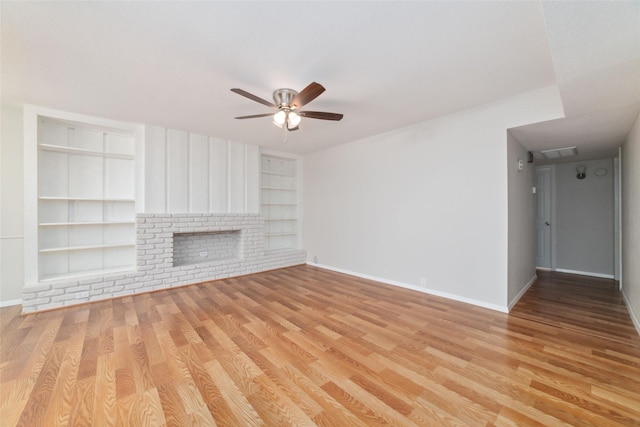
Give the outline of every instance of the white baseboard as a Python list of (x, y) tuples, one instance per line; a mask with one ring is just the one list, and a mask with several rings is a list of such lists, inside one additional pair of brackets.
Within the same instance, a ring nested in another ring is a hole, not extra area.
[(21, 299), (18, 299), (14, 300), (0, 301), (0, 308), (5, 307), (13, 306), (22, 304), (22, 300)]
[(623, 288), (622, 291), (623, 299), (626, 305), (631, 319), (639, 335), (640, 335), (640, 322), (638, 318), (633, 310), (631, 305), (625, 293)]
[(556, 272), (572, 274), (588, 276), (592, 277), (610, 279), (614, 279), (614, 275), (612, 274), (605, 274), (589, 272), (570, 270), (566, 269), (562, 269), (556, 268), (554, 271)]
[(497, 311), (504, 313), (508, 313), (509, 310), (507, 306), (502, 306), (464, 297), (457, 295), (421, 287), (383, 278), (355, 272), (343, 269), (315, 263), (307, 261), (308, 265), (349, 275), (362, 278), (387, 284), (404, 288), (420, 292), (445, 298)]
[(510, 311), (532, 285), (536, 280), (537, 279), (537, 275), (535, 273), (534, 275), (525, 286), (508, 305), (508, 309), (510, 313)]

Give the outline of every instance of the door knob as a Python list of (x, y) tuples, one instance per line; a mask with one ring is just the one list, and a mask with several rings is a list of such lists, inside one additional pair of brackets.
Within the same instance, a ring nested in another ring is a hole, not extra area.
[(550, 224), (550, 222), (546, 221), (545, 224), (547, 226), (551, 225)]

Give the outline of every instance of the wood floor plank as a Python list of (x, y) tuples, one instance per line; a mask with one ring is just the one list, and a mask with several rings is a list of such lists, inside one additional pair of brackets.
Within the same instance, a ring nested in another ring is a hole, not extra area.
[(98, 356), (97, 363), (95, 389), (94, 394), (92, 423), (95, 425), (108, 426), (114, 426), (116, 422), (117, 407), (116, 404), (117, 395), (116, 386), (116, 369), (113, 352)]
[(301, 425), (334, 426), (413, 425), (464, 426), (579, 425), (640, 426), (640, 340), (614, 281), (540, 271), (539, 277), (509, 315), (450, 300), (308, 266), (299, 266), (285, 269), (21, 316), (19, 307), (0, 308), (0, 426), (117, 426), (124, 425), (173, 426), (270, 426)]

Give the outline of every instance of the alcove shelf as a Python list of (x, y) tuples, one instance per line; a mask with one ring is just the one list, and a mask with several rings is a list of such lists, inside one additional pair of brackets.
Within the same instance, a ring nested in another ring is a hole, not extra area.
[(38, 179), (37, 189), (38, 203), (38, 280), (51, 280), (131, 270), (135, 269), (135, 139), (133, 134), (124, 131), (46, 117), (38, 117), (37, 169)]
[(298, 248), (298, 225), (298, 187), (297, 160), (293, 158), (287, 158), (265, 154), (262, 154), (261, 163), (261, 212), (266, 222), (265, 234), (266, 238), (266, 251), (273, 251)]

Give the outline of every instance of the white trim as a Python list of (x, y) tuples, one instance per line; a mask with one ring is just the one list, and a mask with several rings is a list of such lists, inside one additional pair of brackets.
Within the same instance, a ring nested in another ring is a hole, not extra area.
[(0, 301), (0, 308), (12, 306), (21, 305), (22, 303), (22, 299), (16, 299), (14, 300)]
[(551, 204), (551, 221), (550, 246), (551, 268), (554, 269), (557, 267), (557, 252), (556, 248), (557, 240), (557, 229), (556, 225), (557, 221), (556, 208), (557, 204), (556, 191), (556, 165), (550, 165), (551, 173), (550, 194)]
[(622, 215), (623, 207), (622, 205), (623, 201), (622, 196), (623, 184), (622, 180), (623, 154), (622, 145), (618, 149), (617, 163), (614, 158), (614, 166), (617, 166), (616, 175), (618, 184), (617, 189), (617, 201), (616, 205), (617, 211), (617, 216), (616, 218), (618, 227), (616, 231), (617, 233), (617, 256), (615, 269), (620, 290), (623, 290), (623, 261), (622, 263), (623, 255), (623, 226)]
[(22, 239), (25, 237), (23, 236), (0, 236), (0, 240), (9, 240)]
[(145, 157), (146, 143), (146, 128), (142, 123), (136, 126), (134, 141), (134, 156), (135, 184), (134, 188), (135, 212), (145, 212), (146, 201), (145, 194), (145, 167), (146, 161)]
[(523, 289), (516, 296), (508, 305), (508, 309), (510, 313), (510, 311), (526, 292), (533, 284), (537, 279), (537, 275), (535, 273), (533, 276)]
[(23, 111), (23, 140), (24, 144), (23, 148), (24, 186), (24, 222), (23, 226), (24, 244), (24, 286), (33, 285), (38, 283), (39, 260), (38, 253), (38, 171), (37, 157), (38, 155), (37, 147), (38, 139), (38, 117), (44, 110), (38, 107), (30, 105), (25, 105)]
[(573, 274), (594, 277), (608, 279), (614, 279), (614, 275), (612, 274), (606, 274), (590, 272), (578, 271), (566, 269), (561, 269), (557, 268), (552, 271), (563, 273)]
[(639, 335), (640, 335), (640, 321), (636, 316), (628, 299), (625, 293), (624, 294), (624, 289), (622, 289), (622, 295), (631, 319)]
[(383, 278), (359, 273), (339, 268), (328, 266), (307, 261), (307, 265), (337, 272), (349, 275), (383, 283), (408, 289), (424, 293), (449, 299), (497, 311), (504, 313), (508, 313), (508, 306), (502, 306), (464, 297), (457, 295), (421, 287)]
[(38, 116), (54, 119), (57, 121), (72, 122), (77, 125), (78, 124), (108, 128), (107, 131), (112, 132), (123, 131), (135, 134), (127, 136), (134, 136), (140, 125), (136, 123), (122, 121), (118, 121), (60, 110), (28, 104), (24, 108), (28, 108)]

